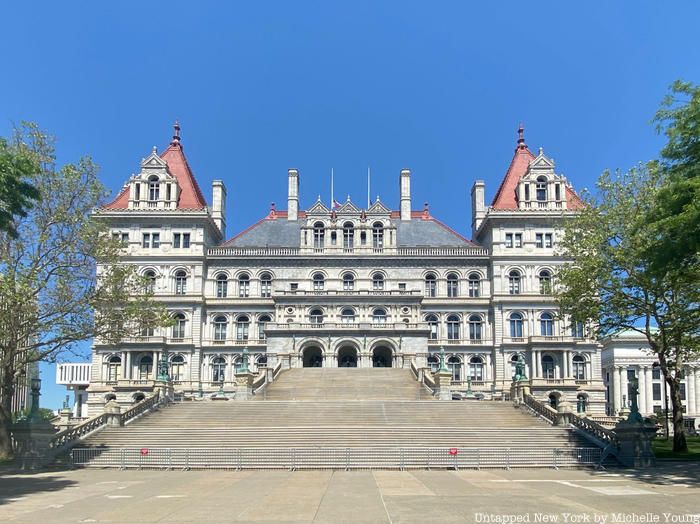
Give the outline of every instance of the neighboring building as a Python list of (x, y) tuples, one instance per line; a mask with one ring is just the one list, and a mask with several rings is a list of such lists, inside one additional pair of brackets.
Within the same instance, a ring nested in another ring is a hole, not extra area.
[(20, 373), (15, 382), (13, 395), (11, 403), (11, 413), (18, 413), (26, 409), (30, 409), (32, 404), (31, 389), (31, 380), (39, 376), (38, 362), (32, 362), (25, 365), (24, 371)]
[(330, 367), (410, 366), (437, 367), (439, 349), (444, 347), (455, 390), (466, 390), (468, 380), (473, 390), (496, 395), (509, 391), (516, 359), (524, 359), (534, 395), (554, 403), (564, 398), (591, 413), (603, 413), (606, 396), (600, 373), (600, 346), (588, 337), (584, 325), (558, 316), (551, 292), (553, 276), (562, 259), (555, 254), (564, 221), (584, 205), (564, 177), (556, 174), (553, 162), (541, 152), (534, 156), (525, 145), (521, 127), (515, 155), (491, 206), (486, 207), (484, 182), (477, 181), (472, 189), (473, 241), (468, 240), (431, 215), (429, 209), (411, 210), (410, 170), (400, 171), (400, 209), (390, 210), (378, 199), (365, 209), (349, 200), (330, 209), (319, 200), (307, 210), (299, 209), (300, 172), (292, 168), (288, 173), (288, 204), (284, 212), (273, 207), (263, 219), (225, 241), (225, 188), (222, 181), (213, 182), (213, 203), (209, 208), (186, 160), (177, 124), (172, 142), (161, 154), (155, 150), (141, 162), (140, 174), (132, 176), (114, 201), (97, 212), (108, 222), (113, 235), (123, 241), (128, 260), (149, 278), (155, 294), (171, 311), (176, 324), (166, 330), (144, 330), (141, 335), (115, 346), (95, 341), (88, 401), (96, 413), (109, 398), (127, 404), (151, 392), (158, 360), (166, 349), (176, 389), (185, 395), (208, 396), (222, 388), (231, 391), (244, 346), (250, 351), (253, 370), (282, 363), (283, 367), (319, 366)]
[(74, 418), (85, 418), (88, 416), (87, 401), (87, 389), (90, 383), (91, 363), (58, 363), (56, 370), (56, 384), (66, 386), (67, 390), (73, 391), (74, 397), (72, 409)]
[[(640, 412), (645, 415), (663, 415), (667, 407), (671, 410), (668, 388), (658, 365), (658, 359), (650, 349), (646, 337), (640, 333), (632, 330), (627, 330), (613, 336), (605, 338), (601, 341), (603, 345), (602, 357), (603, 377), (606, 389), (606, 410), (609, 415), (618, 415), (622, 408), (628, 408), (631, 402), (628, 391), (629, 380), (637, 377), (639, 384), (638, 404)], [(687, 363), (684, 372), (684, 378), (681, 383), (681, 396), (684, 408), (684, 413), (692, 417), (700, 417), (700, 361)]]

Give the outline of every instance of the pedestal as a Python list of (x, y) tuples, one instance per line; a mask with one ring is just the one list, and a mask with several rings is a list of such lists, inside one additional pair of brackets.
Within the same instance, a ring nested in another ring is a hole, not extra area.
[(109, 426), (122, 426), (121, 407), (115, 400), (111, 400), (105, 404), (104, 408), (104, 412), (106, 416), (106, 424)]
[(569, 424), (571, 414), (573, 413), (572, 405), (566, 400), (561, 400), (557, 406), (557, 413), (555, 423), (555, 425), (560, 426), (564, 426)]
[(636, 421), (625, 420), (620, 422), (616, 425), (614, 430), (620, 443), (620, 451), (618, 455), (618, 460), (624, 465), (629, 467), (642, 468), (652, 467), (656, 465), (655, 458), (652, 449), (651, 442), (656, 434), (656, 428), (654, 424)]
[(154, 391), (159, 392), (160, 399), (162, 399), (166, 402), (174, 402), (174, 387), (171, 380), (158, 380), (155, 382)]
[(49, 442), (56, 432), (52, 424), (43, 419), (38, 418), (34, 418), (20, 421), (12, 426), (11, 431), (16, 443), (15, 455), (18, 466), (22, 469), (34, 470), (42, 467), (50, 461), (49, 450)]
[(252, 387), (254, 376), (251, 372), (247, 371), (237, 372), (235, 377), (236, 387), (236, 392), (234, 400), (241, 401), (250, 400), (253, 395)]
[(433, 375), (434, 380), (438, 391), (438, 396), (439, 400), (451, 400), (451, 393), (450, 389), (452, 377), (452, 373), (448, 370), (437, 370)]

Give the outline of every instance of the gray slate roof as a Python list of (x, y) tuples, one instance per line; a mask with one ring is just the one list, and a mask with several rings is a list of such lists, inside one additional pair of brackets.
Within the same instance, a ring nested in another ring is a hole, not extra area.
[[(467, 240), (434, 219), (424, 220), (420, 218), (415, 218), (410, 221), (391, 220), (397, 228), (398, 247), (468, 247), (478, 245)], [(300, 247), (300, 230), (304, 220), (290, 221), (283, 217), (272, 220), (263, 220), (229, 240), (222, 245), (229, 247)]]

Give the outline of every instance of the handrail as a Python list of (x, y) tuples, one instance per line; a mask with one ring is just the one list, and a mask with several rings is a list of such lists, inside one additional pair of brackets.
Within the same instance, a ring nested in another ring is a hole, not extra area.
[(253, 381), (251, 385), (253, 394), (256, 394), (260, 389), (264, 388), (267, 384), (267, 374), (268, 373), (264, 372), (259, 374), (259, 376)]
[(282, 367), (282, 362), (281, 360), (277, 362), (277, 363), (273, 369), (272, 376), (273, 381), (277, 379), (281, 371)]
[(529, 394), (524, 394), (524, 404), (547, 422), (553, 425), (556, 423), (557, 411), (550, 406), (539, 401), (533, 396)]
[(162, 403), (163, 399), (160, 398), (159, 391), (156, 391), (155, 394), (145, 399), (120, 414), (120, 424), (124, 425), (128, 422)]
[(100, 428), (106, 424), (107, 420), (107, 413), (102, 413), (91, 418), (80, 424), (62, 431), (54, 435), (49, 441), (49, 449), (58, 450), (73, 441), (78, 440), (84, 436)]
[(402, 256), (485, 256), (489, 253), (486, 249), (479, 247), (448, 246), (442, 247), (402, 247), (386, 249), (359, 248), (348, 251), (344, 249), (331, 248), (315, 249), (292, 247), (227, 247), (221, 246), (209, 248), (206, 253), (210, 256), (279, 256), (316, 255), (320, 254), (335, 255), (341, 254), (345, 255), (380, 256), (395, 254)]

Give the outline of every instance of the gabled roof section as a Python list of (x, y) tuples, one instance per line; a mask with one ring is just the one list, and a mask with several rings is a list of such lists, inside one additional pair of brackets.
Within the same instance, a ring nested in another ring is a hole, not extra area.
[(528, 148), (524, 140), (524, 129), (522, 123), (518, 130), (519, 137), (513, 158), (507, 171), (492, 202), (491, 207), (495, 209), (517, 209), (516, 190), (521, 177), (527, 173), (530, 162), (536, 158)]
[[(154, 156), (167, 164), (167, 170), (176, 180), (179, 187), (179, 196), (177, 204), (177, 209), (199, 210), (207, 207), (207, 203), (186, 159), (180, 139), (180, 127), (177, 120), (174, 125), (174, 135), (168, 147), (158, 156), (154, 151), (149, 158), (153, 160)], [(129, 187), (127, 183), (114, 200), (102, 209), (127, 209), (129, 202)]]

